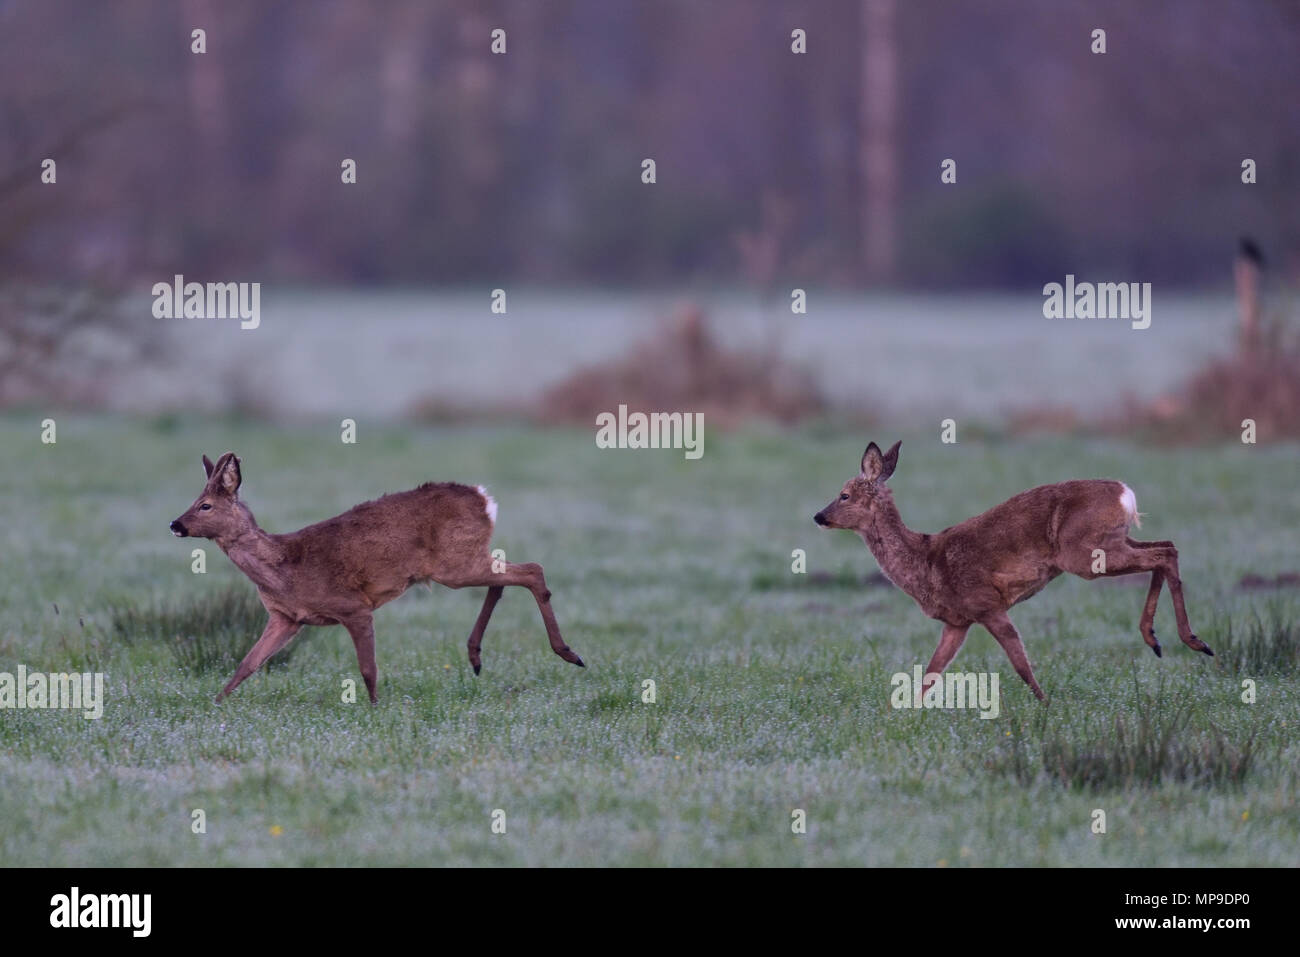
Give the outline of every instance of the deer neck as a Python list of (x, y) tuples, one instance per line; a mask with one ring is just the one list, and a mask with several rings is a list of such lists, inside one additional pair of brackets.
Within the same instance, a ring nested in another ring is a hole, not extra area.
[(885, 577), (914, 598), (924, 589), (926, 562), (926, 542), (929, 537), (906, 527), (889, 492), (883, 491), (867, 525), (858, 530)]
[(280, 569), (284, 559), (284, 552), (280, 543), (257, 525), (250, 512), (248, 524), (232, 535), (219, 537), (214, 540), (230, 559), (258, 588), (274, 590), (281, 585), (283, 577)]

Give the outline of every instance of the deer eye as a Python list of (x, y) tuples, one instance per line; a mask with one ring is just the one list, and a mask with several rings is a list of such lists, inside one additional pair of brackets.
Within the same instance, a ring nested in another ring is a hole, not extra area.
[(206, 511), (211, 509), (213, 507), (209, 503), (205, 503), (200, 506), (200, 511)]
[(841, 501), (848, 500), (849, 496), (847, 493), (842, 493), (839, 497)]

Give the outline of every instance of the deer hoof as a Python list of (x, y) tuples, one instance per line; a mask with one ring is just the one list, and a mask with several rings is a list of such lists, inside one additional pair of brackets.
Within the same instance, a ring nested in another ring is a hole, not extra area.
[(578, 666), (585, 668), (585, 664), (579, 656), (575, 655), (573, 663)]
[(473, 672), (476, 676), (480, 674), (481, 670), (481, 664), (476, 664), (472, 666), (473, 668)]
[(1162, 651), (1161, 647), (1158, 642), (1158, 641), (1152, 645), (1152, 650), (1157, 658), (1162, 658)]

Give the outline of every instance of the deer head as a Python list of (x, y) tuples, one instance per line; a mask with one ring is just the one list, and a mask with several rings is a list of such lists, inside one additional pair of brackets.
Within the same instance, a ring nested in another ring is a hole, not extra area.
[(221, 456), (214, 465), (205, 454), (202, 458), (206, 479), (203, 491), (194, 501), (190, 508), (170, 524), (170, 530), (178, 537), (196, 537), (229, 541), (256, 527), (252, 514), (238, 498), (237, 493), (241, 483), (240, 460), (230, 451)]
[(873, 442), (869, 444), (861, 460), (860, 473), (845, 483), (839, 497), (814, 516), (814, 520), (818, 525), (829, 528), (858, 529), (868, 526), (878, 505), (889, 497), (883, 483), (893, 474), (897, 463), (901, 441), (895, 443), (887, 453), (882, 454), (878, 446)]

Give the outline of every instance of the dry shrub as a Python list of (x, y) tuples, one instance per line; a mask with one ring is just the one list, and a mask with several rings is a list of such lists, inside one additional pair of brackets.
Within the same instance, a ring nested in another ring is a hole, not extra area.
[(1077, 412), (1071, 407), (1059, 405), (1041, 405), (1015, 409), (1008, 414), (1006, 425), (1010, 434), (1018, 436), (1036, 433), (1067, 434), (1079, 432), (1083, 429), (1083, 424)]
[(1150, 401), (1127, 394), (1112, 410), (1091, 421), (1069, 406), (1040, 404), (1010, 411), (1006, 421), (1008, 431), (1017, 436), (1031, 433), (1132, 435), (1135, 431), (1163, 442), (1196, 442), (1240, 436), (1245, 418), (1255, 421), (1257, 442), (1300, 438), (1300, 344), (1279, 321), (1259, 343), (1239, 342), (1231, 354), (1211, 359), (1175, 389)]
[(96, 406), (108, 401), (109, 378), (157, 358), (161, 352), (146, 323), (121, 308), (121, 285), (111, 278), (68, 287), (47, 287), (11, 281), (0, 285), (0, 407), (50, 402), (71, 406)]
[(631, 412), (672, 411), (702, 412), (711, 423), (726, 428), (750, 419), (768, 419), (788, 424), (825, 412), (826, 403), (811, 373), (782, 359), (774, 350), (730, 350), (718, 345), (698, 307), (687, 307), (653, 337), (635, 344), (624, 357), (579, 369), (543, 394), (538, 409), (544, 421), (591, 423), (600, 412), (614, 412), (621, 403)]
[(1173, 439), (1194, 440), (1240, 435), (1244, 419), (1254, 419), (1258, 442), (1300, 437), (1300, 345), (1280, 342), (1273, 348), (1240, 348), (1232, 355), (1211, 360), (1173, 394), (1129, 411), (1136, 424), (1149, 427), (1159, 435)]

